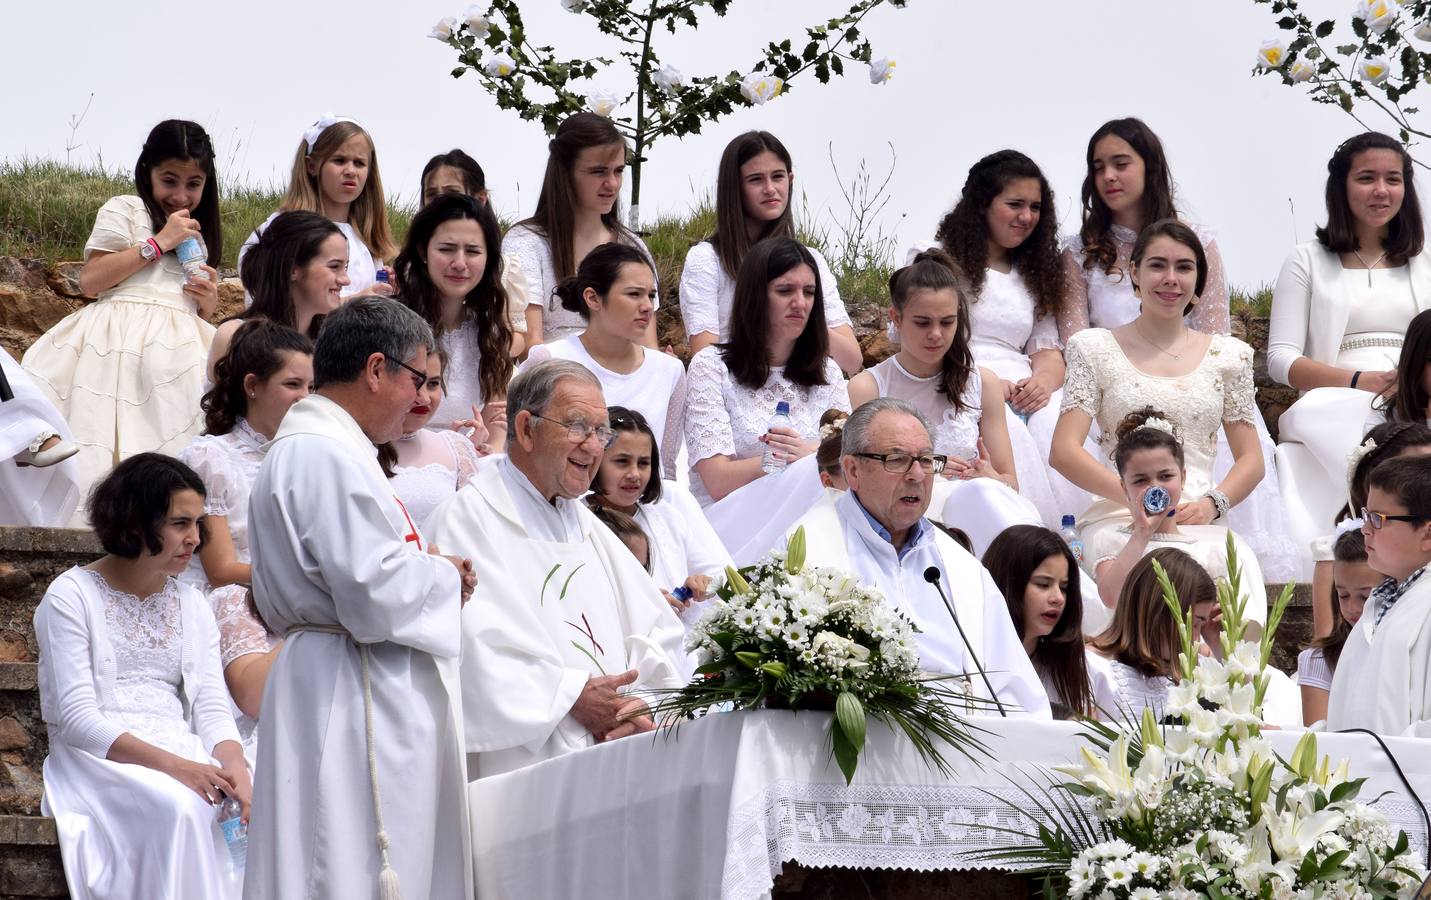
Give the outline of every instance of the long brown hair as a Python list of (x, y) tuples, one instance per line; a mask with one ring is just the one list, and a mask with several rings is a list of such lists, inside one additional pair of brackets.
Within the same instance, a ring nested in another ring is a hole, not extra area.
[(967, 407), (963, 395), (975, 366), (969, 345), (971, 328), (965, 292), (961, 288), (959, 267), (949, 255), (941, 250), (929, 250), (918, 253), (912, 263), (896, 271), (890, 278), (889, 287), (892, 305), (903, 314), (911, 295), (918, 290), (954, 290), (958, 306), (954, 339), (942, 358), (940, 376), (937, 392), (945, 395), (956, 411), (963, 412)]
[(1082, 222), (1080, 233), (1084, 254), (1083, 269), (1091, 271), (1096, 267), (1111, 275), (1116, 271), (1117, 248), (1111, 234), (1112, 214), (1097, 191), (1094, 164), (1095, 147), (1104, 137), (1116, 136), (1127, 142), (1144, 163), (1144, 190), (1140, 202), (1143, 224), (1176, 217), (1171, 176), (1166, 156), (1159, 138), (1141, 119), (1130, 117), (1108, 121), (1096, 130), (1088, 142), (1086, 154), (1086, 174), (1081, 188)]
[(1163, 567), (1175, 589), (1183, 615), (1196, 604), (1216, 600), (1216, 586), (1209, 573), (1189, 555), (1180, 549), (1166, 547), (1153, 550), (1135, 563), (1126, 577), (1112, 621), (1104, 632), (1088, 641), (1093, 648), (1149, 677), (1163, 676), (1177, 679), (1177, 627), (1166, 604), (1152, 564), (1155, 560)]
[(1061, 309), (1065, 292), (1064, 270), (1059, 255), (1054, 194), (1046, 178), (1034, 161), (1016, 150), (1001, 150), (980, 159), (970, 168), (957, 205), (940, 221), (935, 237), (959, 266), (967, 279), (971, 302), (977, 302), (986, 281), (988, 250), (988, 210), (997, 196), (1014, 180), (1033, 179), (1039, 184), (1041, 209), (1038, 224), (1019, 246), (1008, 251), (1009, 259), (1036, 299), (1036, 316), (1056, 315)]
[(1060, 556), (1067, 562), (1068, 576), (1064, 609), (1053, 630), (1039, 642), (1032, 656), (1033, 665), (1041, 674), (1046, 673), (1057, 689), (1060, 700), (1079, 716), (1092, 717), (1095, 713), (1095, 705), (1088, 673), (1082, 631), (1082, 601), (1078, 564), (1067, 544), (1055, 533), (1044, 527), (1032, 525), (1015, 525), (1007, 528), (996, 537), (985, 552), (982, 562), (1004, 597), (1015, 628), (1022, 639), (1025, 629), (1025, 592), (1034, 570), (1051, 556)]
[(483, 232), (486, 255), (483, 276), (463, 300), (461, 317), (472, 321), (477, 331), (479, 352), (478, 379), (484, 401), (504, 396), (513, 368), (510, 352), (513, 333), (507, 314), (507, 295), (502, 283), (501, 233), (496, 218), (488, 207), (466, 194), (443, 194), (421, 208), (413, 218), (404, 245), (395, 262), (399, 298), (407, 306), (420, 314), (433, 329), (435, 338), (440, 341), (446, 330), (441, 313), (441, 296), (428, 270), (427, 259), (428, 247), (438, 227), (448, 221), (464, 219), (475, 221)]
[(757, 242), (743, 260), (736, 282), (730, 322), (730, 340), (716, 346), (734, 381), (747, 388), (758, 391), (770, 378), (769, 347), (770, 343), (769, 284), (802, 264), (815, 274), (815, 294), (809, 318), (784, 367), (784, 375), (791, 383), (804, 388), (827, 384), (825, 371), (829, 340), (824, 313), (824, 297), (818, 269), (809, 250), (791, 238), (776, 237)]
[(369, 153), (368, 176), (362, 191), (350, 205), (348, 223), (376, 258), (387, 260), (396, 250), (387, 214), (384, 191), (380, 175), (376, 150), (370, 135), (361, 125), (351, 121), (338, 121), (323, 130), (310, 151), (306, 139), (301, 139), (295, 155), (288, 188), (280, 207), (281, 212), (298, 210), (323, 213), (318, 175), (309, 175), (307, 164), (311, 159), (320, 171), (323, 164), (353, 135), (362, 135), (367, 142)]
[[(580, 153), (588, 148), (620, 145), (626, 151), (626, 142), (618, 129), (608, 118), (589, 112), (579, 112), (563, 121), (548, 144), (549, 154), (541, 189), (533, 215), (517, 224), (526, 226), (546, 238), (549, 244), (556, 280), (560, 281), (573, 276), (577, 267), (571, 231), (575, 220), (576, 198), (572, 183), (572, 172)], [(619, 239), (634, 243), (633, 236), (620, 221), (620, 200), (619, 195), (611, 210), (601, 217), (602, 224)], [(550, 302), (550, 297), (541, 299), (545, 305)]]
[(719, 163), (716, 193), (716, 225), (714, 234), (708, 238), (727, 274), (734, 280), (747, 251), (758, 241), (772, 236), (795, 237), (791, 199), (788, 195), (785, 208), (777, 219), (767, 223), (759, 235), (752, 240), (747, 231), (747, 221), (740, 170), (747, 162), (765, 152), (773, 153), (784, 163), (788, 175), (793, 174), (792, 158), (783, 143), (771, 133), (764, 131), (750, 131), (738, 136), (726, 146)]

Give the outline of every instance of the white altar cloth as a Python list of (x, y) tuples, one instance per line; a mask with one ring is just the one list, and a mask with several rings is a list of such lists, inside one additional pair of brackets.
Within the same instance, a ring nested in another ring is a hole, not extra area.
[[(982, 791), (1017, 802), (1023, 797), (1009, 778), (1028, 785), (1026, 772), (1072, 760), (1083, 743), (1077, 723), (977, 718), (992, 756), (979, 766), (945, 746), (953, 774), (947, 778), (924, 764), (908, 741), (872, 723), (854, 782), (848, 787), (828, 752), (829, 713), (760, 711), (718, 714), (683, 724), (675, 735), (642, 735), (596, 746), (469, 784), (478, 899), (565, 900), (575, 897), (665, 900), (751, 900), (767, 896), (784, 860), (810, 867), (902, 868), (920, 871), (997, 868), (970, 858), (971, 851), (1016, 840), (1015, 836), (986, 829), (989, 825), (1035, 831), (1030, 819)], [(1380, 748), (1366, 735), (1318, 735), (1319, 753), (1352, 759), (1352, 776), (1369, 778), (1359, 795), (1365, 802), (1389, 791), (1378, 807), (1424, 852), (1427, 840), (1421, 812), (1404, 790)], [(1421, 798), (1431, 800), (1431, 741), (1388, 737), (1387, 743)], [(1269, 740), (1288, 759), (1300, 732), (1272, 731)]]

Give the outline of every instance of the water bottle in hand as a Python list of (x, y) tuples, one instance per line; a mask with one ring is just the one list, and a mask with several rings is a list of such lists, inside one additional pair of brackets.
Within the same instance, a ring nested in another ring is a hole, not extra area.
[(207, 262), (208, 253), (201, 237), (191, 236), (179, 243), (175, 250), (176, 255), (189, 281), (200, 280), (209, 280), (209, 274), (203, 269)]
[[(788, 402), (782, 400), (777, 403), (775, 414), (768, 424), (767, 433), (777, 428), (788, 428), (793, 429), (793, 423), (789, 415), (790, 410)], [(765, 449), (761, 468), (765, 473), (770, 474), (783, 470), (788, 463), (785, 459), (777, 457), (775, 449), (768, 443)]]
[(218, 821), (229, 852), (234, 872), (241, 872), (246, 865), (247, 843), (247, 825), (243, 823), (241, 818), (242, 806), (238, 800), (226, 795), (219, 805)]
[(1075, 517), (1071, 515), (1064, 515), (1061, 521), (1060, 536), (1069, 547), (1076, 561), (1082, 563), (1084, 559), (1084, 545), (1075, 527)]

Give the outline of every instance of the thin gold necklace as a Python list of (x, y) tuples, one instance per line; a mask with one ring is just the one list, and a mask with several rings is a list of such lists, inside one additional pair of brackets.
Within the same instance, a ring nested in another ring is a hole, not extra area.
[(1372, 287), (1372, 270), (1384, 260), (1387, 254), (1384, 250), (1369, 266), (1359, 251), (1354, 249), (1352, 252), (1365, 268), (1367, 272), (1367, 281), (1368, 287)]
[[(1176, 360), (1181, 360), (1182, 353), (1174, 353), (1167, 349), (1162, 347), (1147, 337), (1141, 330), (1138, 324), (1138, 320), (1135, 319), (1133, 324), (1136, 332), (1146, 343), (1163, 353)], [(1186, 343), (1188, 329), (1185, 325), (1180, 339)]]

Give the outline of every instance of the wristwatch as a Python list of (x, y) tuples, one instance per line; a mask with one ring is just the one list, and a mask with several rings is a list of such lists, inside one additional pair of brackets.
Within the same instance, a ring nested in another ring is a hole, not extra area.
[(147, 263), (152, 262), (158, 258), (157, 244), (151, 240), (146, 240), (137, 246), (143, 260)]
[(1214, 521), (1223, 520), (1230, 509), (1230, 503), (1225, 493), (1215, 489), (1207, 491), (1206, 498), (1213, 502), (1215, 509)]

